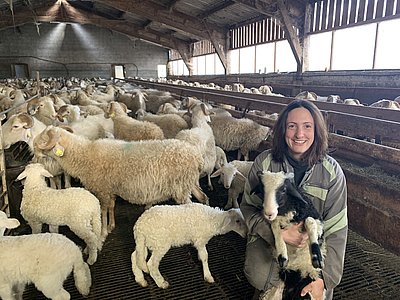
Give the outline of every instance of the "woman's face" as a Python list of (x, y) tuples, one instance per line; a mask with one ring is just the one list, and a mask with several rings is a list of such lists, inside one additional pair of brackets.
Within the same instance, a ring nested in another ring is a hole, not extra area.
[(300, 160), (305, 152), (309, 149), (314, 141), (314, 122), (313, 118), (311, 114), (306, 108), (301, 107), (291, 110), (288, 115), (286, 122), (286, 127), (285, 140), (288, 145), (289, 151), (293, 158)]

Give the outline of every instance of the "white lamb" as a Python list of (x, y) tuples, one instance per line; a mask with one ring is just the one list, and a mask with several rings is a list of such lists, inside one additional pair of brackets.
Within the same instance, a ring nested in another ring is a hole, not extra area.
[[(36, 163), (27, 165), (22, 173), (17, 178), (17, 180), (25, 179), (21, 207), (21, 213), (24, 218), (32, 228), (32, 233), (40, 233), (42, 229), (42, 224), (48, 224), (50, 232), (58, 232), (58, 226), (62, 225), (66, 225), (79, 237), (86, 243), (89, 254), (87, 262), (91, 265), (97, 260), (97, 250), (101, 251), (102, 243), (101, 211), (99, 201), (93, 194), (83, 188), (78, 188), (74, 187), (58, 190), (47, 187), (44, 177), (53, 177), (41, 164)], [(104, 238), (108, 230), (104, 227), (103, 236)]]
[(253, 164), (253, 161), (243, 161), (235, 160), (221, 166), (221, 168), (214, 172), (211, 176), (212, 178), (219, 176), (223, 179), (223, 184), (226, 190), (228, 188), (228, 200), (225, 209), (228, 209), (232, 207), (237, 208), (239, 207), (238, 202), (238, 198), (241, 193), (243, 193), (244, 189), (245, 182), (248, 175)]
[[(144, 278), (143, 271), (149, 273), (156, 283), (158, 287), (167, 288), (169, 284), (160, 273), (159, 266), (161, 260), (171, 247), (178, 247), (188, 244), (192, 244), (196, 248), (203, 267), (204, 280), (212, 284), (215, 281), (211, 274), (208, 265), (208, 256), (206, 245), (211, 238), (231, 231), (235, 231), (243, 237), (247, 235), (247, 228), (242, 215), (239, 209), (232, 209), (228, 211), (224, 211), (220, 209), (197, 203), (180, 205), (163, 205), (155, 206), (144, 212), (139, 218), (135, 224), (133, 229), (136, 246), (135, 251), (131, 254), (132, 268), (135, 277), (135, 281), (145, 288), (148, 284)], [(153, 251), (150, 259), (146, 262), (148, 250)]]
[(2, 211), (0, 211), (0, 297), (4, 300), (22, 299), (23, 292), (26, 285), (31, 283), (35, 284), (36, 288), (44, 294), (47, 298), (61, 300), (66, 300), (70, 299), (70, 295), (63, 287), (63, 283), (73, 270), (75, 283), (76, 287), (81, 294), (85, 296), (89, 295), (91, 284), (91, 275), (89, 267), (83, 260), (81, 251), (72, 241), (62, 235), (54, 233), (48, 233), (32, 235), (16, 236), (3, 236), (4, 232), (6, 228), (15, 228), (19, 226), (19, 220), (10, 218)]

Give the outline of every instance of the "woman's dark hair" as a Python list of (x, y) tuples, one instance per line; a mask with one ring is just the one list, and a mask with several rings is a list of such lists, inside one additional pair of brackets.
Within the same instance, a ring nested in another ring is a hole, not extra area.
[(288, 146), (285, 139), (286, 129), (286, 123), (289, 112), (297, 108), (304, 108), (308, 110), (312, 116), (314, 121), (314, 142), (304, 155), (304, 160), (307, 161), (309, 166), (313, 165), (324, 157), (327, 152), (328, 144), (328, 133), (324, 119), (324, 118), (317, 106), (310, 101), (306, 100), (295, 100), (290, 103), (281, 111), (273, 129), (273, 136), (272, 155), (274, 160), (280, 162), (284, 162), (284, 155), (288, 153)]

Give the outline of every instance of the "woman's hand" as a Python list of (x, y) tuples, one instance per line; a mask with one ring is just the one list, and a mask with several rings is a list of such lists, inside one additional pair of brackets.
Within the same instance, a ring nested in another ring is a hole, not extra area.
[(307, 245), (308, 236), (307, 232), (302, 232), (303, 226), (303, 222), (298, 223), (300, 224), (294, 224), (294, 225), (282, 230), (282, 235), (283, 239), (287, 244), (300, 248), (302, 248)]
[(317, 279), (306, 286), (302, 289), (301, 294), (302, 297), (306, 295), (307, 293), (311, 295), (313, 300), (324, 300), (324, 283), (323, 279), (319, 278)]

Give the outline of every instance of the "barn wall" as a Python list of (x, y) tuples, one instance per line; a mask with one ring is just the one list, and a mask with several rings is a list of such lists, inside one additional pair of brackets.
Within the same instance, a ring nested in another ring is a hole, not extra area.
[(131, 77), (137, 76), (145, 78), (152, 78), (157, 77), (157, 64), (167, 65), (168, 53), (167, 49), (139, 40), (131, 40), (127, 36), (102, 28), (90, 25), (68, 24), (39, 24), (39, 36), (35, 24), (27, 24), (14, 29), (12, 28), (0, 31), (0, 78), (12, 78), (11, 63), (25, 63), (29, 65), (30, 78), (34, 78), (38, 70), (41, 77), (54, 77), (65, 76), (110, 78), (112, 74), (112, 64), (124, 64), (126, 69), (126, 76)]
[(247, 74), (217, 75), (191, 76), (170, 76), (171, 79), (178, 78), (192, 82), (197, 81), (203, 83), (213, 82), (222, 86), (238, 82), (242, 83), (247, 87), (258, 87), (264, 84), (272, 85), (275, 93), (280, 93), (286, 96), (294, 96), (301, 91), (307, 90), (313, 91), (322, 96), (326, 96), (332, 94), (340, 95), (342, 99), (349, 98), (356, 98), (365, 104), (370, 104), (381, 99), (393, 99), (400, 95), (400, 70), (364, 70), (362, 71), (341, 71), (319, 72), (306, 72), (299, 76), (295, 73)]

